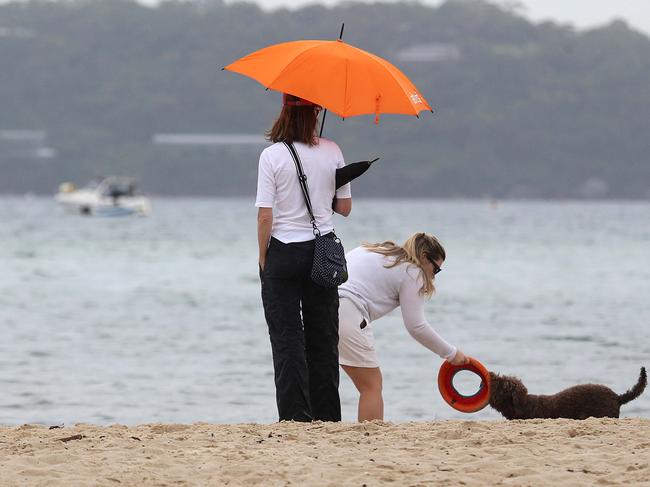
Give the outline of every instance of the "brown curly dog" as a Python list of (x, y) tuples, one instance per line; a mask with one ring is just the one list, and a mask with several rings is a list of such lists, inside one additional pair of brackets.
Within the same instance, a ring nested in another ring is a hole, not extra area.
[(490, 406), (498, 411), (507, 419), (559, 418), (576, 419), (585, 419), (589, 417), (607, 417), (618, 418), (620, 413), (620, 406), (638, 397), (645, 389), (647, 382), (646, 369), (642, 367), (639, 379), (636, 385), (624, 394), (618, 395), (606, 386), (594, 384), (577, 385), (564, 390), (554, 395), (530, 395), (522, 382), (517, 377), (503, 376), (490, 372)]

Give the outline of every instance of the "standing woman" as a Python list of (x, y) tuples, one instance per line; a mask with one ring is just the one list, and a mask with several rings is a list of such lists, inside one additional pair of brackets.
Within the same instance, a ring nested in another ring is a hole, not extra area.
[(384, 419), (384, 407), (382, 393), (382, 377), (376, 352), (371, 324), (394, 309), (400, 307), (404, 325), (413, 338), (431, 351), (454, 365), (466, 364), (468, 360), (462, 352), (445, 341), (427, 322), (424, 315), (425, 298), (432, 296), (435, 291), (434, 283), (435, 277), (442, 269), (446, 254), (443, 247), (435, 237), (424, 233), (415, 233), (401, 246), (389, 241), (375, 244), (365, 244), (350, 251), (346, 256), (350, 279), (339, 288), (340, 299), (340, 363), (345, 372), (349, 375), (360, 394), (358, 409), (358, 421)]
[(263, 303), (272, 349), (279, 420), (310, 421), (314, 420), (340, 421), (338, 346), (338, 288), (326, 288), (313, 283), (310, 277), (314, 251), (314, 234), (293, 159), (284, 142), (294, 145), (304, 168), (316, 224), (324, 236), (333, 230), (332, 210), (346, 217), (351, 211), (352, 202), (349, 184), (335, 190), (335, 170), (345, 165), (342, 154), (336, 143), (317, 136), (318, 115), (322, 107), (285, 93), (281, 112), (267, 136), (274, 144), (265, 149), (260, 156), (257, 189), (259, 261)]

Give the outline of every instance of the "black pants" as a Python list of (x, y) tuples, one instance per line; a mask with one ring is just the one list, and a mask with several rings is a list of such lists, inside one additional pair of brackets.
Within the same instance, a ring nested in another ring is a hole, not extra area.
[(280, 420), (309, 421), (313, 420), (340, 421), (341, 411), (338, 391), (339, 381), (338, 346), (338, 292), (336, 288), (324, 288), (313, 283), (310, 278), (314, 247), (314, 241), (285, 244), (272, 237), (269, 247), (264, 270), (261, 274), (262, 286), (262, 299), (271, 342), (275, 375), (276, 398)]

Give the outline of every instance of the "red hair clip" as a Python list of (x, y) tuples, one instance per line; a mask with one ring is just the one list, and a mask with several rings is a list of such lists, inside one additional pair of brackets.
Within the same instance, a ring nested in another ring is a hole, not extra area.
[[(287, 94), (288, 93), (283, 93), (283, 106), (319, 106), (314, 103), (295, 96)], [(290, 96), (294, 99), (289, 99)]]

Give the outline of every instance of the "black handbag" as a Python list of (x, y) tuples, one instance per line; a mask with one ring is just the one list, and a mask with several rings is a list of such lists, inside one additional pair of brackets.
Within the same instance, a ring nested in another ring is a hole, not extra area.
[(309, 215), (315, 237), (315, 245), (311, 277), (312, 281), (321, 286), (330, 288), (338, 286), (347, 281), (348, 277), (347, 264), (345, 258), (345, 252), (342, 244), (340, 240), (333, 231), (325, 235), (321, 235), (320, 231), (317, 226), (310, 199), (307, 183), (307, 178), (304, 172), (297, 152), (294, 146), (285, 142), (286, 145), (294, 161), (298, 175), (299, 180)]

